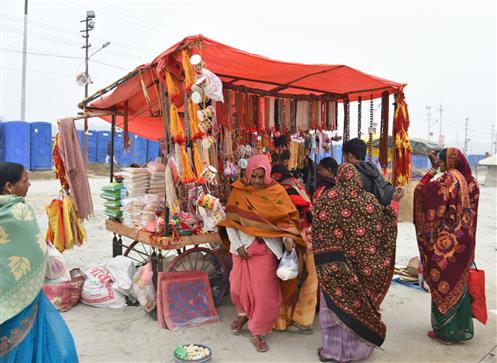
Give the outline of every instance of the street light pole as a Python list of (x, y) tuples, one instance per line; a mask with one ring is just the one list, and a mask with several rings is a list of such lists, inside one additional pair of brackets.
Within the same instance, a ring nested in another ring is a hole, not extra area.
[[(88, 96), (89, 84), (90, 83), (88, 70), (89, 66), (89, 48), (92, 46), (89, 42), (89, 33), (94, 27), (94, 21), (95, 15), (94, 11), (87, 11), (86, 19), (79, 22), (85, 23), (85, 29), (81, 31), (85, 34), (81, 36), (85, 39), (85, 44), (82, 48), (86, 49), (85, 50), (85, 100)], [(84, 123), (84, 159), (86, 163), (88, 160), (88, 141), (87, 137), (88, 127), (88, 119), (86, 116), (86, 110), (84, 110), (85, 114)]]
[(24, 22), (23, 45), (23, 57), (22, 74), (21, 109), (20, 120), (25, 121), (26, 97), (26, 84), (27, 50), (27, 38), (28, 4), (28, 0), (25, 0), (24, 15)]

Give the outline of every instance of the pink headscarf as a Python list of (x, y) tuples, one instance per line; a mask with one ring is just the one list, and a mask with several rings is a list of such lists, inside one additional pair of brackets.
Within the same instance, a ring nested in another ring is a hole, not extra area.
[(245, 180), (247, 184), (250, 184), (251, 178), (254, 170), (260, 168), (264, 169), (265, 173), (264, 178), (264, 184), (267, 185), (271, 184), (272, 180), (271, 175), (271, 165), (269, 159), (266, 155), (255, 155), (249, 159), (247, 168), (246, 173)]

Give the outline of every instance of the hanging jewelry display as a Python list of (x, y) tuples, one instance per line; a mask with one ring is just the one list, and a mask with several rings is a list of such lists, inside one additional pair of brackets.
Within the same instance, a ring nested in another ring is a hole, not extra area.
[(388, 126), (389, 116), (389, 95), (387, 91), (382, 93), (381, 118), (380, 144), (379, 161), (381, 166), (385, 174), (388, 167), (388, 136), (389, 130), (388, 132), (389, 124)]
[(362, 98), (360, 95), (358, 98), (358, 136), (356, 136), (360, 139), (362, 136), (362, 130), (361, 132), (362, 126)]
[(344, 125), (343, 142), (347, 142), (350, 138), (350, 103), (348, 98), (344, 98), (343, 100), (344, 112)]
[(373, 96), (371, 93), (370, 98), (370, 123), (368, 131), (369, 136), (368, 143), (368, 160), (372, 160), (373, 144), (373, 140), (374, 126), (373, 128), (374, 114), (373, 107), (374, 105), (373, 100)]

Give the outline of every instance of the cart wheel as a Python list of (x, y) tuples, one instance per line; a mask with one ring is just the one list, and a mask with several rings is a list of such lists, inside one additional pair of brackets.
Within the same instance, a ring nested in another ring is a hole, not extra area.
[(216, 306), (220, 305), (224, 296), (228, 289), (229, 282), (228, 277), (228, 272), (225, 263), (217, 255), (213, 250), (201, 247), (195, 247), (182, 253), (173, 260), (167, 270), (168, 272), (191, 271), (203, 271), (208, 273), (208, 275), (214, 302)]
[[(133, 241), (126, 249), (122, 255), (130, 258), (135, 261), (135, 264), (137, 267), (145, 265), (150, 259), (153, 251), (152, 247), (148, 245), (138, 241)], [(122, 246), (125, 247), (127, 246)]]
[[(123, 255), (130, 258), (135, 261), (135, 265), (139, 267), (143, 266), (151, 260), (152, 254), (154, 252), (154, 248), (147, 244), (143, 243), (139, 241), (134, 241), (128, 246), (123, 245), (124, 248), (126, 248)], [(156, 253), (161, 253), (163, 260), (163, 268), (159, 271), (166, 271), (171, 262), (183, 251), (179, 250), (161, 250), (155, 249)]]

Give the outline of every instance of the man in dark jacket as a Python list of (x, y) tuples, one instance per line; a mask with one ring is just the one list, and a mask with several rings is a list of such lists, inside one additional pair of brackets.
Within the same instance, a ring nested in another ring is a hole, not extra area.
[(361, 176), (365, 190), (375, 195), (380, 203), (386, 206), (390, 205), (392, 199), (398, 200), (403, 197), (403, 192), (401, 189), (396, 191), (393, 185), (383, 178), (375, 164), (371, 161), (365, 161), (367, 150), (367, 145), (362, 139), (354, 138), (344, 143), (342, 147), (342, 152), (345, 162), (351, 163), (355, 165)]

